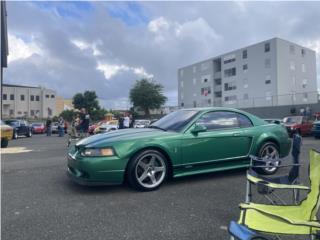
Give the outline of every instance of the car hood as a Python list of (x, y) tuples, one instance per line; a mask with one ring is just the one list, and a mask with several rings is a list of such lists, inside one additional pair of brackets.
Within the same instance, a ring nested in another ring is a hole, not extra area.
[(152, 138), (173, 135), (177, 133), (175, 132), (168, 132), (156, 129), (148, 128), (143, 128), (137, 129), (131, 128), (133, 129), (125, 129), (117, 130), (105, 133), (92, 136), (86, 138), (79, 141), (76, 145), (77, 146), (87, 146), (92, 147), (96, 145), (105, 144), (110, 144), (114, 142), (124, 141), (129, 140), (135, 140), (147, 138)]

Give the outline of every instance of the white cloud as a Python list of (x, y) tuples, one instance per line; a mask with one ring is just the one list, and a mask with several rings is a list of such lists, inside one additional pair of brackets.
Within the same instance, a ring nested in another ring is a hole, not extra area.
[(34, 41), (28, 42), (23, 41), (22, 39), (15, 36), (11, 34), (8, 34), (9, 49), (9, 53), (8, 60), (9, 63), (16, 60), (29, 58), (31, 56), (35, 54), (41, 55), (42, 54), (42, 50), (40, 48)]
[(77, 39), (73, 39), (72, 41), (71, 39), (71, 43), (77, 47), (81, 50), (87, 50), (87, 49), (91, 50), (93, 55), (95, 56), (99, 56), (102, 55), (101, 51), (100, 51), (97, 46), (99, 44), (95, 42), (91, 44), (86, 42), (82, 40)]
[(146, 78), (153, 78), (153, 75), (146, 72), (146, 70), (142, 67), (131, 67), (124, 65), (115, 65), (104, 63), (98, 61), (96, 69), (102, 72), (107, 80), (108, 80), (117, 74), (124, 71), (131, 71), (135, 74)]
[(182, 23), (175, 21), (171, 21), (163, 17), (159, 17), (149, 22), (148, 26), (148, 30), (155, 35), (154, 39), (156, 43), (160, 43), (173, 37), (176, 39), (182, 40), (187, 38), (196, 40), (201, 42), (206, 41), (218, 40), (222, 38), (208, 23), (208, 22), (201, 17), (191, 21), (187, 21)]
[(170, 27), (170, 22), (166, 19), (164, 17), (161, 17), (157, 18), (149, 22), (148, 27), (149, 31), (154, 32), (154, 33), (158, 32), (162, 30), (168, 30)]

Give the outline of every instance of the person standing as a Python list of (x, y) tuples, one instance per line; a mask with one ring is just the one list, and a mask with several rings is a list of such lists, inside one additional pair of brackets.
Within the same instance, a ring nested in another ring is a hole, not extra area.
[(130, 114), (130, 123), (129, 127), (132, 128), (134, 127), (134, 123), (135, 119), (134, 119), (132, 114)]
[(129, 128), (130, 126), (130, 119), (127, 112), (126, 114), (125, 112), (125, 115), (123, 123), (124, 128)]
[(46, 122), (46, 130), (47, 136), (51, 136), (52, 130), (52, 122), (50, 118), (48, 118)]
[(58, 121), (58, 125), (59, 137), (63, 137), (64, 135), (65, 130), (64, 127), (65, 125), (64, 120), (61, 116)]
[(119, 117), (119, 127), (117, 128), (122, 129), (124, 128), (124, 118), (121, 114)]
[(80, 118), (81, 122), (80, 125), (81, 125), (80, 129), (81, 133), (81, 137), (87, 137), (88, 132), (89, 128), (90, 120), (90, 116), (87, 112), (85, 108), (82, 108), (81, 110), (81, 114)]

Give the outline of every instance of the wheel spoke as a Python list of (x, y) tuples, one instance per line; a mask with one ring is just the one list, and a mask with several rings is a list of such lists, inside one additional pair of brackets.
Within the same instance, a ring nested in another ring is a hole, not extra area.
[(141, 162), (140, 160), (139, 165), (144, 171), (148, 168), (148, 165), (142, 161)]
[(154, 174), (152, 174), (149, 176), (152, 182), (152, 184), (155, 184), (157, 181)]
[(149, 166), (153, 167), (151, 166), (155, 166), (155, 160), (156, 160), (155, 156), (152, 156), (150, 160), (149, 165)]
[(139, 179), (142, 183), (148, 176), (148, 171), (144, 171), (143, 173), (139, 178)]

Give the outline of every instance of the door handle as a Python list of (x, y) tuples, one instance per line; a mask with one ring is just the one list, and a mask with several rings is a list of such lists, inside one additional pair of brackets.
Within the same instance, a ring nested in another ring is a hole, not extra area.
[(238, 133), (234, 133), (233, 136), (240, 136), (242, 134)]

